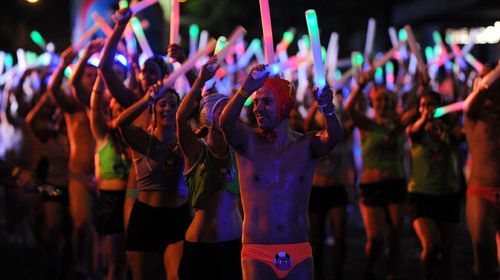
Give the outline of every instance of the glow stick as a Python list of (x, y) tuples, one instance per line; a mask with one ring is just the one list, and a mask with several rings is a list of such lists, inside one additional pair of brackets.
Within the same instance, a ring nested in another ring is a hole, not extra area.
[(179, 34), (180, 14), (180, 5), (178, 0), (171, 0), (171, 6), (170, 27), (170, 44), (176, 44), (178, 45), (180, 43), (179, 38)]
[[(299, 65), (297, 70), (297, 74), (298, 84), (296, 94), (297, 101), (300, 103), (304, 101), (307, 91), (309, 82), (307, 73), (308, 69), (307, 65)], [(299, 50), (298, 55), (304, 57), (308, 57), (308, 46), (307, 46), (305, 38), (307, 38), (307, 42), (309, 39), (305, 36), (298, 40), (297, 45), (298, 43), (298, 48)]]
[(383, 78), (383, 72), (382, 68), (378, 67), (380, 68), (376, 68), (374, 76), (375, 82), (378, 85), (382, 84)]
[(147, 57), (151, 57), (154, 55), (152, 50), (148, 42), (145, 34), (142, 27), (141, 23), (139, 19), (133, 16), (130, 20), (131, 25), (135, 35), (142, 50), (147, 56)]
[(489, 72), (485, 77), (481, 79), (479, 87), (482, 88), (489, 88), (500, 76), (500, 62), (499, 62), (496, 67), (496, 68)]
[(31, 67), (35, 66), (37, 61), (37, 57), (36, 53), (35, 53), (28, 51), (25, 53), (26, 63), (26, 67)]
[(469, 53), (468, 52), (465, 56), (465, 60), (479, 73), (481, 73), (483, 69), (484, 65), (480, 62), (472, 55)]
[(189, 29), (189, 35), (190, 39), (189, 44), (190, 49), (189, 56), (192, 56), (196, 51), (198, 43), (199, 30), (199, 26), (196, 24), (192, 24)]
[(412, 54), (410, 57), (409, 62), (408, 68), (408, 72), (412, 75), (414, 75), (416, 73), (417, 67), (417, 60), (415, 56), (415, 55)]
[(259, 71), (253, 70), (251, 74), (252, 74), (253, 79), (259, 79), (266, 75), (265, 74), (269, 73), (270, 77), (278, 74), (286, 69), (294, 69), (298, 68), (299, 65), (304, 63), (307, 62), (308, 58), (303, 56), (299, 56), (297, 55), (292, 57), (291, 57), (286, 61), (269, 65), (266, 66), (265, 70)]
[(246, 34), (247, 32), (242, 26), (238, 26), (233, 31), (230, 36), (223, 48), (218, 52), (217, 57), (217, 63), (221, 64), (220, 63), (221, 61), (226, 58), (226, 57), (238, 41), (238, 39)]
[(417, 60), (417, 65), (419, 70), (423, 75), (427, 75), (427, 72), (425, 64), (419, 50), (418, 49), (416, 41), (411, 28), (408, 24), (404, 28), (407, 34), (408, 39), (408, 43), (411, 51), (415, 56)]
[(266, 63), (270, 64), (274, 63), (274, 49), (273, 36), (271, 22), (270, 12), (268, 0), (259, 0), (263, 32), (264, 52)]
[[(222, 78), (226, 75), (227, 71), (223, 68), (219, 68), (217, 71), (215, 76), (209, 80), (205, 82), (204, 88), (206, 89), (210, 89), (214, 86), (216, 81), (216, 77), (218, 78)], [(214, 55), (218, 54), (224, 47), (227, 43), (227, 40), (225, 36), (221, 36), (216, 40), (216, 45), (214, 51)], [(219, 60), (214, 64), (209, 65), (208, 64), (207, 69), (212, 72), (216, 67), (219, 62)]]
[(208, 31), (204, 30), (202, 30), (200, 34), (198, 49), (204, 49), (208, 41), (209, 35)]
[(362, 64), (363, 66), (363, 56), (358, 52), (352, 52), (351, 55), (351, 69), (356, 79), (360, 74), (360, 69)]
[(388, 28), (388, 31), (391, 43), (394, 48), (398, 43), (399, 41), (397, 36), (396, 29), (392, 26)]
[(26, 54), (24, 50), (22, 49), (17, 49), (16, 53), (18, 65), (19, 65), (19, 69), (20, 71), (24, 71), (27, 67)]
[(130, 11), (133, 13), (131, 14), (135, 14), (141, 11), (158, 2), (158, 0), (144, 0), (132, 6), (130, 6)]
[(227, 38), (224, 36), (220, 36), (217, 40), (215, 49), (214, 54), (218, 54), (227, 43)]
[(187, 72), (194, 67), (196, 63), (199, 59), (208, 55), (214, 50), (216, 41), (212, 38), (204, 49), (200, 49), (196, 54), (186, 60), (177, 70), (172, 73), (167, 77), (163, 79), (163, 85), (160, 90), (161, 93), (166, 89), (172, 86), (179, 77)]
[(92, 37), (95, 33), (99, 30), (100, 26), (99, 22), (95, 22), (91, 27), (84, 32), (74, 44), (72, 44), (73, 51), (76, 53), (78, 53), (83, 47)]
[(390, 90), (392, 91), (394, 88), (395, 77), (394, 74), (394, 66), (392, 62), (390, 61), (388, 61), (385, 66), (386, 78), (386, 87)]
[(290, 28), (288, 31), (284, 32), (281, 42), (279, 43), (277, 47), (277, 53), (286, 52), (290, 44), (293, 40), (295, 35), (295, 30), (294, 28)]
[(435, 43), (440, 49), (441, 54), (442, 56), (445, 55), (447, 56), (448, 54), (448, 52), (440, 34), (438, 31), (433, 31), (433, 39)]
[(38, 46), (44, 50), (46, 49), (46, 43), (45, 41), (39, 32), (35, 30), (33, 30), (30, 34), (30, 36), (34, 43), (38, 45)]
[(108, 38), (112, 35), (113, 31), (113, 30), (107, 23), (97, 12), (93, 12), (91, 16), (94, 21), (99, 23), (101, 29), (105, 34)]
[(335, 79), (335, 75), (337, 67), (338, 57), (338, 35), (336, 32), (332, 32), (328, 46), (327, 53), (327, 63), (326, 63), (328, 71), (327, 74), (327, 79), (330, 84), (332, 84)]
[(256, 38), (251, 41), (245, 52), (239, 59), (237, 63), (238, 67), (241, 69), (246, 67), (249, 63), (252, 56), (253, 55), (255, 54), (258, 48), (260, 48), (261, 43), (259, 39)]
[(5, 55), (5, 53), (1, 51), (0, 52), (0, 74), (2, 74), (4, 69)]
[(120, 0), (119, 3), (119, 9), (124, 9), (128, 7), (128, 2), (125, 0)]
[(373, 65), (372, 67), (376, 69), (376, 68), (381, 67), (385, 64), (391, 59), (393, 58), (395, 52), (397, 52), (400, 47), (406, 43), (402, 41), (399, 41), (397, 45), (385, 53), (382, 58), (378, 59)]
[(462, 111), (464, 106), (464, 101), (460, 101), (448, 105), (436, 108), (436, 109), (433, 115), (434, 118), (438, 118), (446, 114), (453, 112)]
[(13, 66), (14, 60), (12, 54), (8, 53), (5, 54), (5, 60), (4, 58), (5, 64), (5, 69), (6, 71), (11, 69)]
[(364, 56), (366, 59), (367, 62), (368, 60), (368, 59), (371, 54), (373, 47), (374, 40), (375, 36), (376, 26), (376, 22), (374, 18), (370, 18), (368, 22), (367, 32), (364, 51)]
[(462, 54), (464, 55), (470, 52), (470, 51), (474, 45), (474, 41), (475, 41), (479, 30), (475, 29), (474, 30), (470, 36), (469, 38), (469, 42), (461, 49)]
[(351, 57), (347, 58), (343, 58), (338, 60), (337, 64), (337, 68), (347, 68), (352, 66), (352, 61)]
[[(132, 32), (125, 32), (124, 36), (126, 45), (126, 47), (128, 54), (135, 54), (137, 51), (136, 46), (136, 42), (133, 34), (133, 30)], [(125, 30), (127, 31), (127, 29)]]
[(311, 44), (311, 48), (313, 57), (315, 85), (321, 91), (324, 87), (326, 83), (325, 78), (324, 66), (323, 64), (321, 50), (321, 46), (319, 34), (318, 23), (316, 13), (314, 10), (310, 9), (305, 12), (306, 20)]

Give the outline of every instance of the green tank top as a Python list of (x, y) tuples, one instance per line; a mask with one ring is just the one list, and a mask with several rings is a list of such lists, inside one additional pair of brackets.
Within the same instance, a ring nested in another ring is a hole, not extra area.
[(362, 151), (362, 160), (363, 168), (374, 168), (388, 171), (397, 176), (404, 177), (404, 144), (406, 137), (403, 131), (392, 130), (378, 126), (371, 130), (362, 131), (361, 137)]
[(435, 195), (447, 194), (457, 192), (459, 188), (457, 169), (457, 165), (454, 153), (450, 145), (449, 134), (444, 129), (438, 137), (432, 136), (428, 133), (423, 133), (418, 140), (412, 141), (411, 145), (412, 167), (412, 177), (408, 185), (408, 191), (426, 194)]
[(97, 152), (98, 156), (98, 171), (100, 175), (100, 178), (105, 179), (105, 180), (118, 178), (119, 179), (127, 180), (131, 164), (120, 152), (117, 148), (113, 143), (114, 140), (108, 139), (105, 144), (100, 147)]
[(229, 155), (224, 158), (216, 158), (204, 142), (202, 142), (203, 150), (196, 164), (189, 170), (184, 175), (188, 186), (192, 207), (196, 209), (201, 209), (205, 207), (208, 200), (214, 193), (220, 190), (225, 190), (233, 194), (239, 194), (240, 192), (239, 184), (234, 152), (230, 150)]

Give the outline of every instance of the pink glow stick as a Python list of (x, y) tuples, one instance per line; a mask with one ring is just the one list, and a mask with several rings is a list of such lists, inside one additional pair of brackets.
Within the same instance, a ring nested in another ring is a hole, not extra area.
[(84, 32), (74, 44), (72, 44), (73, 50), (75, 52), (79, 52), (83, 47), (92, 37), (95, 33), (99, 30), (100, 26), (99, 22), (95, 22), (91, 27)]
[(216, 43), (215, 39), (211, 39), (208, 43), (204, 49), (200, 49), (197, 53), (190, 57), (175, 71), (163, 80), (163, 85), (160, 90), (161, 93), (166, 89), (174, 85), (175, 81), (182, 75), (183, 75), (193, 68), (198, 60), (208, 55), (214, 51)]
[(130, 7), (130, 12), (131, 10), (132, 14), (135, 14), (141, 11), (158, 2), (158, 0), (144, 0)]
[(400, 40), (397, 45), (388, 51), (383, 55), (383, 57), (378, 60), (373, 64), (372, 69), (375, 69), (384, 65), (392, 58), (393, 58), (395, 52), (397, 52), (401, 46), (405, 44), (405, 42), (401, 41)]
[(180, 5), (178, 0), (171, 0), (171, 6), (170, 27), (170, 44), (178, 44), (180, 43), (179, 38), (179, 34), (180, 14)]
[(418, 48), (417, 45), (414, 35), (410, 26), (405, 24), (404, 28), (408, 36), (408, 43), (412, 53), (414, 54), (417, 60), (417, 65), (419, 70), (422, 74), (427, 76), (427, 70), (424, 61)]
[(459, 101), (445, 106), (443, 106), (436, 108), (436, 109), (433, 116), (434, 118), (438, 118), (446, 114), (463, 110), (464, 105), (464, 101)]
[(113, 31), (113, 30), (107, 23), (97, 12), (93, 12), (91, 16), (94, 21), (99, 23), (101, 29), (105, 34), (108, 38), (112, 35)]
[(465, 54), (465, 60), (479, 73), (481, 73), (483, 69), (484, 65), (480, 62), (472, 55), (470, 53), (466, 53), (468, 54)]
[(259, 0), (260, 5), (261, 19), (263, 31), (264, 52), (267, 65), (274, 63), (274, 49), (273, 36), (271, 22), (270, 12), (268, 0)]

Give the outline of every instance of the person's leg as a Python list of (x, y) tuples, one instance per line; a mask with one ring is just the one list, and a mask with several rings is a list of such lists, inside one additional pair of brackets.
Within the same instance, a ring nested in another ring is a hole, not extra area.
[(179, 266), (183, 253), (183, 240), (175, 243), (168, 245), (165, 251), (164, 256), (164, 265), (167, 277), (168, 280), (178, 280), (179, 278), (178, 274)]
[(478, 196), (474, 195), (467, 195), (466, 208), (467, 220), (470, 232), (474, 256), (474, 272), (479, 279), (497, 279), (498, 271), (498, 264), (496, 248), (496, 237), (498, 216), (496, 212), (496, 209), (485, 200)]
[(324, 279), (324, 241), (326, 236), (325, 229), (326, 212), (324, 211), (314, 210), (316, 211), (309, 211), (310, 227), (310, 233), (311, 243), (313, 251), (314, 261), (315, 279), (320, 280)]
[(368, 278), (372, 278), (375, 273), (375, 264), (381, 254), (383, 248), (384, 240), (384, 233), (386, 226), (386, 211), (384, 208), (367, 206), (360, 202), (360, 209), (364, 224), (366, 233), (367, 240), (365, 246), (365, 251), (367, 258), (367, 264), (365, 276)]
[(435, 276), (438, 254), (439, 256), (440, 238), (440, 233), (439, 228), (435, 221), (431, 219), (423, 217), (419, 217), (413, 221), (413, 226), (418, 238), (419, 238), (422, 247), (422, 251), (420, 255), (421, 269), (421, 279), (433, 279), (434, 274)]
[(62, 227), (64, 212), (64, 207), (63, 203), (54, 201), (47, 201), (43, 203), (44, 214), (43, 237), (45, 250), (47, 255), (47, 266), (46, 271), (48, 277), (57, 278), (61, 276), (61, 267), (62, 253), (61, 249), (62, 241)]
[(73, 230), (72, 235), (72, 241), (75, 259), (76, 263), (75, 263), (77, 272), (84, 275), (89, 275), (92, 271), (92, 249), (93, 251), (92, 240), (91, 211), (92, 199), (86, 185), (77, 179), (69, 179), (69, 204)]
[[(154, 252), (132, 251), (127, 251), (126, 254), (127, 258), (132, 274), (132, 279), (137, 280), (147, 280), (162, 279), (162, 252)], [(172, 280), (169, 277), (168, 280)]]
[(438, 279), (444, 279), (442, 280), (452, 279), (451, 270), (451, 265), (452, 249), (455, 239), (456, 223), (446, 222), (440, 226), (441, 244), (441, 257), (438, 263), (439, 264), (437, 274), (438, 272)]
[(394, 277), (393, 279), (397, 278), (398, 273), (400, 264), (401, 245), (401, 241), (404, 224), (404, 218), (406, 214), (407, 210), (406, 204), (389, 204), (388, 207), (390, 221), (388, 229), (388, 237), (389, 257), (389, 261), (388, 278)]
[[(261, 279), (271, 280), (278, 279), (275, 274), (272, 268), (266, 264), (262, 262), (255, 260), (250, 260), (242, 260), (242, 264), (243, 278), (245, 280), (263, 280)], [(311, 266), (313, 266), (312, 264), (311, 262)]]
[(107, 244), (108, 252), (108, 271), (107, 280), (116, 280), (125, 279), (126, 260), (125, 256), (124, 245), (124, 233), (117, 233), (115, 234), (109, 234), (105, 235), (102, 242)]
[[(334, 279), (342, 279), (342, 275), (346, 252), (346, 214), (345, 207), (337, 207), (330, 209), (329, 214), (330, 221), (332, 228), (333, 237), (335, 242), (333, 248), (333, 269)], [(314, 273), (317, 273), (316, 269)]]
[(291, 270), (285, 279), (288, 280), (310, 280), (314, 279), (314, 269), (313, 258), (307, 258), (307, 259), (303, 261)]

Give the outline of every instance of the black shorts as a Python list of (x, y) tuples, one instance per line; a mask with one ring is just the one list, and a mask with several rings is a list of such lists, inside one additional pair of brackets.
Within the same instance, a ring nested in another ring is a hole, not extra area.
[(179, 278), (184, 280), (207, 279), (220, 279), (225, 280), (242, 279), (241, 258), (241, 253), (242, 245), (241, 240), (237, 240), (214, 243), (195, 243), (187, 241), (184, 241), (184, 247), (183, 256), (180, 263), (179, 270)]
[(460, 220), (460, 193), (456, 193), (441, 195), (431, 195), (419, 193), (409, 193), (409, 207), (410, 213), (413, 219), (423, 217), (432, 219), (439, 223), (441, 222), (458, 223)]
[(169, 244), (172, 244), (183, 240), (186, 231), (191, 221), (191, 210), (188, 202), (184, 205), (174, 208), (168, 208), (154, 207), (146, 204), (136, 199), (130, 215), (129, 225), (126, 234), (126, 251), (146, 251), (163, 252)]
[(95, 207), (94, 224), (96, 231), (101, 234), (107, 234), (124, 233), (124, 210), (125, 190), (121, 191), (106, 191), (100, 190), (96, 203)]
[(381, 207), (385, 208), (389, 204), (403, 204), (407, 202), (407, 185), (405, 179), (396, 179), (392, 180), (374, 183), (360, 184), (361, 196), (361, 203), (366, 206), (371, 207)]
[(335, 185), (328, 187), (317, 187), (313, 185), (311, 192), (309, 204), (309, 211), (314, 212), (320, 212), (327, 211), (332, 208), (341, 207), (345, 207), (347, 204), (347, 193), (343, 185)]

